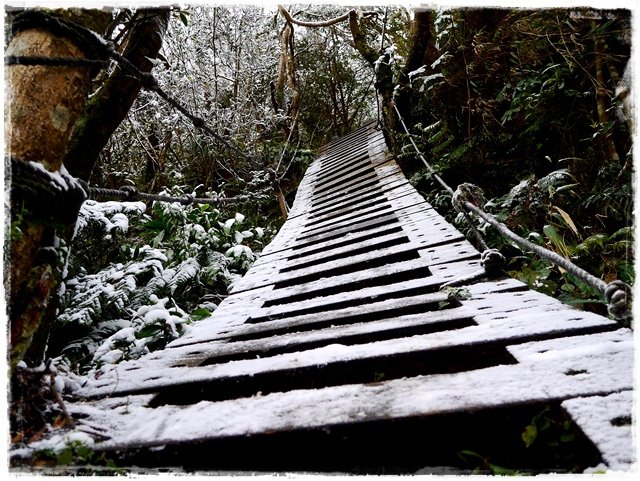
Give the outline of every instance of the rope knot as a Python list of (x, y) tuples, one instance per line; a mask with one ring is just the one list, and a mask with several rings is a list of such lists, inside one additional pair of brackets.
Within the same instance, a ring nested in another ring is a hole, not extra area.
[(88, 183), (84, 180), (80, 178), (75, 178), (75, 180), (80, 187), (81, 187), (85, 194), (85, 200), (91, 198), (90, 189), (91, 189)]
[(486, 202), (483, 191), (476, 185), (469, 183), (463, 183), (458, 186), (452, 197), (452, 202), (455, 207), (462, 209), (465, 202), (468, 202), (482, 208)]
[(627, 284), (619, 280), (615, 280), (606, 286), (604, 294), (605, 299), (608, 305), (607, 308), (610, 315), (619, 320), (629, 317), (631, 314), (632, 288)]
[(486, 250), (482, 252), (480, 261), (481, 265), (484, 269), (487, 274), (494, 275), (500, 273), (505, 263), (505, 258), (499, 250), (491, 248)]
[(104, 51), (105, 55), (104, 58), (109, 58), (113, 55), (116, 50), (116, 47), (113, 41), (107, 41), (104, 45)]
[(155, 91), (159, 86), (157, 79), (149, 72), (140, 72), (140, 80), (144, 88), (148, 90)]
[(183, 205), (190, 205), (194, 203), (195, 197), (191, 194), (185, 194), (185, 196), (184, 198), (180, 200), (180, 204)]
[(205, 120), (199, 117), (195, 117), (195, 115), (192, 119), (192, 121), (193, 125), (197, 128), (201, 128), (205, 126)]
[(137, 200), (139, 196), (139, 192), (136, 187), (127, 185), (119, 187), (121, 188), (118, 189), (125, 194), (125, 196), (124, 200), (127, 201), (133, 201)]

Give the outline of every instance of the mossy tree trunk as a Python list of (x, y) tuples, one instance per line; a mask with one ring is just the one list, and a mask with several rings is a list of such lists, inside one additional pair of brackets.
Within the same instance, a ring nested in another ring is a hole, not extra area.
[(438, 53), (434, 44), (434, 15), (432, 10), (415, 8), (414, 13), (414, 17), (409, 28), (409, 48), (406, 61), (399, 79), (400, 84), (396, 96), (395, 102), (406, 121), (411, 125), (413, 122), (411, 111), (412, 100), (414, 93), (409, 82), (409, 73), (418, 69), (423, 66), (429, 66), (436, 60)]
[[(5, 105), (5, 149), (21, 162), (37, 162), (49, 172), (58, 174), (63, 167), (62, 161), (69, 136), (75, 121), (82, 112), (90, 85), (91, 73), (89, 68), (30, 66), (11, 66), (4, 71), (8, 93)], [(44, 219), (26, 207), (27, 199), (12, 199), (12, 210), (10, 244), (10, 272), (5, 273), (10, 283), (8, 308), (11, 326), (10, 365), (12, 369), (23, 358), (43, 320), (43, 316), (58, 287), (61, 267), (55, 254), (59, 232), (66, 227), (55, 219)], [(64, 57), (84, 57), (82, 51), (72, 40), (58, 36), (40, 28), (30, 28), (17, 33), (10, 42), (5, 55)]]
[[(77, 122), (72, 134), (64, 160), (65, 165), (71, 174), (84, 180), (88, 180), (101, 152), (116, 129), (125, 117), (142, 88), (140, 82), (123, 72), (118, 68), (105, 82), (96, 94), (91, 97), (84, 112)], [(123, 50), (123, 56), (143, 72), (150, 72), (154, 65), (149, 59), (155, 59), (159, 53), (168, 24), (170, 12), (169, 8), (139, 10), (135, 22), (128, 35)]]
[[(87, 104), (93, 72), (88, 68), (29, 66), (11, 66), (6, 71), (5, 76), (8, 94), (5, 109), (6, 150), (21, 162), (30, 162), (18, 171), (40, 170), (35, 163), (40, 164), (57, 179), (63, 179), (77, 189), (79, 185), (65, 172), (87, 179), (104, 145), (127, 113), (140, 90), (140, 83), (116, 70)], [(15, 186), (25, 184), (21, 179), (11, 179), (11, 234), (7, 240), (10, 266), (4, 277), (9, 284), (10, 366), (12, 371), (26, 355), (35, 363), (43, 359), (47, 336), (55, 315), (57, 294), (80, 206), (78, 202), (69, 203), (56, 197), (50, 202), (13, 194), (26, 192)], [(124, 50), (125, 56), (143, 71), (150, 71), (153, 65), (148, 58), (156, 58), (168, 24), (169, 9), (154, 9), (137, 16), (136, 24), (130, 30)], [(11, 40), (5, 55), (63, 57), (84, 57), (82, 50), (71, 40), (42, 29), (32, 28), (18, 32)], [(96, 25), (108, 26), (110, 14), (95, 9), (76, 12), (72, 20), (96, 29)], [(68, 18), (70, 11), (55, 11), (55, 14)], [(54, 194), (42, 192), (43, 199)], [(46, 191), (47, 181), (39, 183)]]
[(376, 78), (375, 86), (381, 98), (382, 113), (388, 135), (388, 140), (392, 148), (396, 147), (396, 134), (404, 133), (394, 108), (395, 103), (403, 117), (409, 117), (411, 100), (411, 89), (409, 83), (408, 73), (419, 68), (423, 65), (428, 65), (435, 60), (435, 49), (433, 43), (433, 11), (426, 9), (415, 9), (414, 16), (410, 26), (409, 48), (407, 61), (402, 71), (395, 78), (391, 66), (391, 60), (386, 52), (379, 52), (367, 43), (362, 21), (355, 11), (351, 11), (349, 17), (349, 24), (354, 46), (374, 70)]

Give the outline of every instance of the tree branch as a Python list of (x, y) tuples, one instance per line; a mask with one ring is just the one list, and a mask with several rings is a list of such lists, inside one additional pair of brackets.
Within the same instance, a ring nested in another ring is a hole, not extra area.
[(313, 28), (318, 27), (325, 27), (337, 24), (346, 21), (349, 17), (352, 10), (338, 17), (324, 21), (314, 22), (310, 22), (297, 20), (293, 18), (283, 5), (278, 5), (278, 9), (279, 11), (287, 21), (296, 25)]
[[(101, 151), (114, 131), (125, 117), (141, 88), (141, 83), (126, 74), (121, 69), (116, 69), (94, 96), (87, 103), (85, 111), (76, 123), (65, 154), (64, 163), (71, 174), (87, 181)], [(123, 55), (143, 72), (150, 72), (153, 66), (147, 58), (155, 58), (160, 49), (169, 19), (169, 8), (143, 10), (140, 21), (136, 23), (129, 33), (126, 47)]]

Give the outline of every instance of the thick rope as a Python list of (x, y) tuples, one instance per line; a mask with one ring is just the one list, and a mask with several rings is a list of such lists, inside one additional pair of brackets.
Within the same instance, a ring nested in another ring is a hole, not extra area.
[(124, 186), (119, 189), (111, 189), (89, 186), (87, 186), (89, 198), (93, 199), (100, 197), (116, 198), (125, 201), (136, 201), (140, 200), (179, 203), (183, 205), (200, 204), (216, 205), (238, 203), (250, 200), (252, 196), (246, 195), (231, 197), (201, 198), (190, 195), (186, 195), (183, 197), (176, 197), (160, 194), (154, 194), (139, 192), (134, 186)]
[[(563, 269), (602, 294), (607, 302), (609, 314), (617, 319), (623, 319), (631, 315), (631, 302), (632, 290), (629, 285), (619, 280), (614, 281), (608, 284), (599, 278), (594, 276), (558, 254), (550, 250), (533, 243), (516, 234), (490, 214), (484, 212), (478, 204), (484, 205), (482, 193), (478, 187), (471, 184), (461, 184), (455, 192), (435, 171), (426, 160), (416, 145), (398, 109), (394, 104), (395, 111), (416, 152), (431, 174), (452, 196), (452, 203), (455, 208), (465, 212), (470, 211), (492, 226), (503, 236), (522, 248), (530, 251), (542, 258)], [(488, 249), (485, 243), (481, 261), (487, 275), (495, 275), (496, 269), (500, 269), (504, 263), (504, 258), (496, 249)], [(464, 281), (473, 280), (480, 278), (479, 273), (474, 273), (466, 278), (452, 281), (444, 285), (458, 285)]]
[(24, 161), (12, 156), (7, 156), (4, 163), (11, 166), (11, 191), (13, 197), (27, 203), (31, 212), (59, 219), (67, 224), (75, 219), (74, 213), (87, 198), (107, 197), (128, 201), (140, 200), (179, 203), (183, 205), (200, 204), (217, 205), (238, 203), (247, 201), (255, 197), (248, 195), (229, 197), (201, 198), (190, 195), (179, 197), (139, 192), (134, 186), (124, 186), (117, 190), (90, 186), (83, 180), (73, 177), (64, 170), (54, 173), (46, 171), (39, 163)]
[(463, 192), (459, 192), (455, 191), (443, 180), (426, 160), (420, 150), (415, 143), (412, 136), (401, 115), (394, 101), (392, 104), (403, 127), (414, 149), (428, 170), (431, 176), (436, 179), (447, 192), (451, 195), (454, 208), (460, 213), (462, 214), (476, 237), (478, 243), (484, 251), (489, 248), (485, 241), (466, 211), (460, 207), (459, 203), (456, 199), (463, 195)]
[(42, 163), (23, 161), (13, 156), (5, 156), (5, 169), (10, 170), (11, 176), (10, 184), (11, 204), (12, 209), (23, 210), (31, 216), (47, 222), (61, 223), (66, 225), (75, 223), (75, 216), (80, 207), (87, 197), (86, 188), (64, 170), (54, 173), (47, 172)]
[(604, 294), (607, 284), (603, 281), (585, 271), (557, 253), (540, 246), (516, 234), (512, 231), (504, 224), (491, 215), (469, 202), (464, 202), (464, 207), (473, 212), (479, 217), (491, 225), (504, 237), (512, 241), (521, 247), (528, 250), (562, 268), (587, 284)]
[(101, 60), (71, 57), (54, 57), (56, 58), (40, 56), (5, 56), (4, 62), (5, 66), (21, 65), (26, 66), (33, 66), (68, 67), (80, 67), (103, 68), (108, 67), (111, 62), (108, 60)]
[(44, 28), (56, 35), (64, 37), (74, 41), (87, 57), (91, 58), (96, 57), (102, 60), (107, 60), (115, 49), (115, 45), (111, 42), (104, 39), (96, 33), (73, 22), (64, 20), (48, 14), (42, 11), (31, 9), (19, 13), (11, 22), (11, 36), (15, 36), (18, 32), (29, 29), (40, 28)]

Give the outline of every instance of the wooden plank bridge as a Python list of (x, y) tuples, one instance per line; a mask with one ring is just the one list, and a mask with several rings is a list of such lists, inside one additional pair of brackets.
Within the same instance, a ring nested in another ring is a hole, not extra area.
[[(209, 319), (197, 323), (165, 350), (123, 364), (83, 388), (69, 410), (80, 422), (80, 428), (99, 435), (98, 447), (140, 466), (173, 466), (204, 471), (291, 471), (365, 473), (465, 472), (476, 465), (486, 470), (493, 464), (537, 472), (580, 470), (604, 463), (605, 469), (629, 470), (636, 460), (632, 445), (633, 333), (605, 317), (573, 309), (510, 278), (467, 284), (468, 299), (454, 298), (439, 289), (442, 284), (479, 270), (479, 252), (414, 190), (386, 150), (382, 133), (370, 124), (326, 146), (300, 185), (289, 219), (249, 272)], [(527, 448), (521, 434), (534, 433)]]

